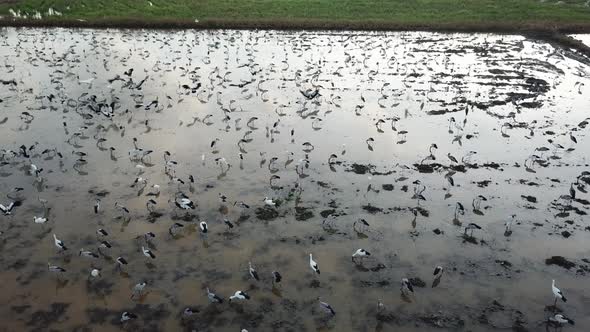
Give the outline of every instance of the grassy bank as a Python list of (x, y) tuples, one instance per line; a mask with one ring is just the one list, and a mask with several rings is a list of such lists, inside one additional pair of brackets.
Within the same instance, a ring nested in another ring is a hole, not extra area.
[[(544, 1), (534, 0), (150, 0), (0, 0), (0, 15), (4, 16), (2, 25), (55, 25), (144, 27), (177, 27), (296, 28), (341, 28), (398, 30), (405, 29), (481, 30), (506, 31), (549, 29), (564, 30), (570, 32), (590, 32), (590, 8), (584, 4), (589, 0)], [(9, 13), (9, 9), (32, 15), (37, 11), (43, 14), (43, 20), (14, 20)], [(63, 16), (46, 17), (49, 8), (59, 11)]]

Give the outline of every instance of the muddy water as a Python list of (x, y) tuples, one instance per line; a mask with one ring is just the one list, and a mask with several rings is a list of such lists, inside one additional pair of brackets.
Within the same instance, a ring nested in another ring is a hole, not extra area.
[[(34, 330), (114, 331), (118, 330), (275, 331), (420, 331), (436, 329), (457, 331), (542, 330), (553, 310), (552, 278), (569, 299), (557, 307), (577, 322), (573, 330), (590, 329), (588, 281), (588, 195), (584, 194), (588, 169), (589, 142), (583, 121), (588, 117), (589, 63), (567, 50), (517, 36), (416, 33), (325, 33), (225, 31), (183, 32), (3, 29), (0, 39), (0, 113), (2, 140), (3, 160), (0, 170), (1, 203), (22, 202), (8, 215), (1, 216), (0, 326), (3, 331)], [(80, 248), (98, 252), (97, 228), (106, 228), (112, 247), (95, 260), (77, 255)], [(205, 287), (226, 298), (237, 290), (249, 292), (251, 301), (209, 305)], [(400, 297), (401, 278), (420, 278), (427, 287), (415, 282), (415, 294), (408, 299)], [(142, 235), (151, 230), (157, 237), (148, 245), (157, 258), (149, 262), (141, 253)], [(173, 204), (181, 191), (198, 205), (195, 210), (181, 211)], [(569, 269), (544, 263), (551, 256), (563, 256), (575, 265)], [(431, 289), (432, 272), (437, 264), (446, 268), (439, 286)], [(154, 151), (142, 160), (131, 160), (135, 137), (138, 148)], [(351, 263), (351, 254), (361, 247), (373, 254), (365, 260)], [(333, 306), (337, 314), (331, 318), (318, 307), (317, 296)], [(133, 285), (145, 280), (148, 285), (142, 297), (131, 299)], [(308, 253), (313, 253), (322, 273), (314, 276), (308, 264)], [(128, 324), (119, 323), (122, 311), (137, 313), (138, 319)], [(273, 291), (271, 271), (280, 270), (284, 281)], [(483, 227), (471, 236), (464, 235), (464, 228), (471, 221)], [(54, 232), (70, 249), (59, 253), (53, 241)], [(48, 261), (67, 270), (59, 276), (46, 270)], [(117, 270), (114, 259), (122, 255), (129, 262), (123, 272)], [(249, 278), (248, 261), (257, 268), (262, 281)], [(165, 173), (164, 151), (178, 163)], [(199, 234), (197, 222), (205, 220), (210, 228), (206, 237)], [(177, 221), (185, 227), (176, 237), (167, 231)], [(43, 170), (37, 178), (29, 173), (31, 162)], [(162, 190), (158, 198), (147, 195), (157, 183)], [(265, 207), (264, 196), (277, 200), (277, 207)], [(150, 197), (157, 202), (153, 213), (145, 208)], [(47, 215), (46, 224), (35, 224), (32, 217)], [(565, 197), (575, 181), (576, 200)], [(457, 201), (466, 208), (454, 221)], [(510, 234), (505, 233), (505, 223), (515, 215)], [(101, 278), (90, 278), (91, 268), (101, 269)], [(96, 198), (102, 199), (100, 213), (92, 211)], [(182, 316), (186, 306), (198, 311), (190, 317)], [(234, 201), (244, 201), (250, 209), (234, 207)], [(236, 226), (230, 230), (222, 223), (225, 217)], [(129, 215), (114, 206), (117, 202), (127, 207)], [(353, 225), (362, 217), (370, 226)], [(26, 145), (28, 157), (18, 151), (20, 145)], [(139, 175), (146, 183), (133, 185)], [(385, 308), (376, 310), (379, 298)]]

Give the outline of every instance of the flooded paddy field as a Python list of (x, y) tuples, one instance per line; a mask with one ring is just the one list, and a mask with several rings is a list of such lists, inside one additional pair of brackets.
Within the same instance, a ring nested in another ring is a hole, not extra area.
[[(477, 34), (236, 31), (183, 31), (177, 32), (45, 29), (3, 29), (0, 38), (0, 131), (1, 135), (0, 202), (5, 213), (0, 213), (0, 331), (165, 331), (327, 331), (538, 331), (558, 329), (547, 321), (559, 311), (576, 322), (563, 330), (582, 331), (590, 329), (588, 186), (590, 182), (588, 123), (589, 62), (573, 52), (519, 36)], [(568, 300), (553, 307), (552, 279)], [(210, 303), (206, 288), (223, 298), (223, 303)], [(239, 289), (251, 299), (227, 301)], [(438, 265), (445, 271), (437, 282), (432, 273)], [(273, 270), (282, 274), (281, 283), (273, 283)], [(413, 286), (413, 293), (402, 287), (403, 277)], [(372, 255), (351, 257), (360, 248)], [(319, 303), (318, 297), (335, 311), (335, 316)], [(259, 277), (257, 281), (249, 271), (249, 261)], [(311, 253), (320, 273), (310, 267)]]

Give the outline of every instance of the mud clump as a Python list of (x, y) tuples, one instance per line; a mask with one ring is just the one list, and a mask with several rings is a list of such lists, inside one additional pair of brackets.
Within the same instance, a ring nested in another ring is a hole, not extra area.
[(415, 278), (410, 278), (409, 280), (412, 285), (413, 286), (417, 287), (422, 288), (426, 287), (426, 283), (421, 279), (418, 277), (413, 277)]
[(69, 304), (65, 303), (52, 303), (49, 311), (37, 311), (32, 314), (31, 319), (27, 324), (27, 326), (37, 326), (40, 328), (45, 329), (53, 323), (58, 322), (65, 314)]
[(552, 256), (552, 257), (545, 260), (546, 265), (557, 265), (564, 268), (568, 270), (576, 266), (576, 264), (572, 262), (561, 256)]
[(371, 165), (364, 165), (355, 163), (353, 164), (352, 164), (348, 170), (353, 172), (356, 174), (362, 175), (367, 173), (371, 171), (372, 167)]
[(371, 214), (375, 214), (379, 212), (381, 212), (384, 210), (381, 208), (370, 205), (365, 205), (361, 207), (363, 208), (362, 209), (366, 211)]
[(326, 218), (331, 215), (335, 213), (337, 211), (334, 209), (326, 209), (328, 210), (324, 210), (320, 212), (320, 215), (324, 218)]
[(300, 221), (304, 221), (309, 219), (313, 217), (314, 215), (312, 211), (309, 210), (311, 209), (304, 207), (296, 207), (295, 210), (296, 214), (295, 215), (296, 220)]
[(420, 316), (419, 319), (422, 322), (432, 327), (450, 329), (455, 329), (463, 327), (465, 324), (464, 320), (458, 316), (450, 315), (433, 314), (426, 316)]
[(265, 208), (258, 208), (255, 213), (258, 219), (265, 221), (268, 221), (273, 220), (279, 216), (279, 215), (278, 211), (272, 208), (268, 207), (263, 207)]
[(394, 189), (394, 188), (393, 184), (383, 184), (382, 186), (383, 190), (388, 191), (393, 191)]

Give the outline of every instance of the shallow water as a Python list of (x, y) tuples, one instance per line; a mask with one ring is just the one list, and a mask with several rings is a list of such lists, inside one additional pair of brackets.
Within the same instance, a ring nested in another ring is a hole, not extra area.
[[(566, 50), (518, 36), (479, 34), (221, 31), (156, 32), (152, 31), (3, 29), (0, 38), (0, 116), (2, 139), (3, 158), (0, 174), (1, 204), (22, 200), (9, 216), (0, 216), (1, 301), (0, 318), (2, 330), (126, 330), (274, 331), (422, 331), (431, 329), (485, 331), (514, 328), (543, 331), (553, 303), (552, 278), (569, 299), (557, 307), (577, 322), (574, 329), (590, 329), (588, 281), (588, 204), (585, 189), (590, 177), (581, 176), (575, 201), (560, 196), (569, 194), (570, 184), (588, 168), (589, 142), (583, 121), (588, 117), (589, 63)], [(247, 291), (253, 299), (242, 303), (209, 305), (205, 287), (226, 298), (237, 290)], [(104, 228), (113, 247), (96, 260), (78, 256), (80, 248), (97, 252), (96, 229)], [(427, 284), (407, 300), (400, 296), (401, 278), (420, 278)], [(150, 246), (156, 257), (151, 263), (141, 254), (142, 234), (151, 230), (157, 236)], [(198, 205), (195, 210), (181, 211), (173, 206), (180, 190)], [(145, 208), (154, 183), (162, 188), (153, 214)], [(560, 255), (576, 264), (570, 269), (544, 263), (548, 257)], [(165, 173), (164, 150), (178, 163), (170, 172), (185, 182), (181, 184)], [(134, 284), (146, 279), (148, 292), (138, 299), (130, 299)], [(155, 151), (142, 160), (131, 160), (134, 137), (139, 148)], [(438, 264), (446, 269), (439, 285), (431, 289), (432, 272)], [(318, 306), (317, 296), (334, 306), (336, 317), (328, 317)], [(351, 263), (351, 254), (361, 247), (373, 254), (365, 260)], [(314, 276), (308, 264), (308, 253), (313, 253), (322, 273)], [(127, 324), (119, 323), (122, 311), (137, 313), (139, 319)], [(273, 290), (271, 279), (273, 269), (284, 275), (281, 286)], [(174, 222), (184, 223), (184, 230), (173, 238), (167, 231)], [(47, 261), (68, 270), (59, 277), (47, 270)], [(54, 232), (70, 249), (60, 254), (53, 242)], [(94, 110), (115, 101), (112, 118)], [(473, 221), (483, 228), (465, 237), (464, 226)], [(130, 261), (122, 273), (114, 267), (117, 255)], [(248, 276), (249, 260), (263, 279), (258, 283)], [(206, 237), (200, 236), (197, 224), (205, 219), (211, 229)], [(277, 208), (263, 207), (265, 195), (278, 201)], [(181, 315), (187, 305), (200, 311), (189, 318)], [(37, 178), (29, 173), (31, 162), (43, 170)], [(102, 269), (100, 279), (89, 278), (91, 267)], [(147, 180), (143, 190), (133, 183), (137, 175)], [(46, 224), (34, 224), (33, 217), (48, 214)], [(510, 235), (505, 234), (505, 222), (515, 215)], [(454, 220), (457, 201), (467, 210)], [(303, 92), (318, 89), (320, 96), (308, 99)], [(93, 205), (100, 192), (101, 210), (95, 215)], [(129, 209), (128, 217), (114, 206), (116, 201)], [(249, 210), (234, 206), (235, 200), (250, 204)], [(236, 225), (229, 231), (222, 221), (225, 217)], [(353, 226), (360, 217), (371, 226)], [(474, 210), (477, 195), (487, 198)], [(413, 198), (415, 191), (423, 191), (424, 200)], [(17, 151), (25, 144), (29, 158)], [(55, 148), (62, 156), (43, 152)], [(46, 211), (38, 198), (48, 200)], [(386, 308), (377, 311), (378, 298)], [(215, 161), (224, 157), (230, 166)]]

